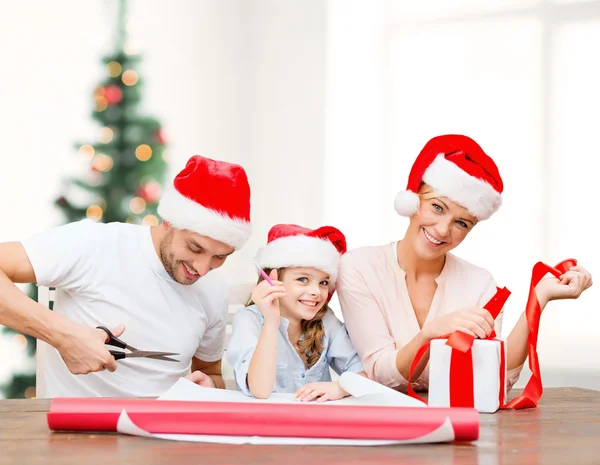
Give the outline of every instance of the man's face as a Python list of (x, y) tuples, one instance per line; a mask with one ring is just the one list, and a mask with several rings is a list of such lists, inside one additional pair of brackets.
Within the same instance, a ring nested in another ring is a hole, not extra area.
[(182, 230), (169, 227), (167, 234), (160, 243), (160, 259), (167, 272), (176, 282), (186, 285), (194, 284), (199, 278), (205, 275), (211, 270), (222, 266), (228, 256), (234, 252), (234, 248), (222, 242), (186, 230)]

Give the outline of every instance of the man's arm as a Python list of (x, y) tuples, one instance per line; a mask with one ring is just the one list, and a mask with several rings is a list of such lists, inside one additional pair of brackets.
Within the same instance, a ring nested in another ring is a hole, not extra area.
[(23, 246), (19, 242), (0, 243), (0, 324), (7, 326), (17, 331), (40, 339), (52, 345), (56, 344), (58, 340), (64, 337), (70, 325), (68, 320), (50, 311), (42, 305), (29, 298), (16, 287), (13, 283), (36, 283), (35, 273)]
[(202, 361), (196, 357), (193, 357), (192, 362), (192, 374), (196, 371), (200, 371), (209, 376), (213, 380), (215, 387), (221, 389), (225, 389), (225, 384), (222, 375), (222, 360), (211, 362)]
[(78, 324), (47, 308), (31, 299), (17, 288), (14, 283), (35, 283), (37, 279), (32, 265), (22, 244), (17, 242), (0, 243), (0, 323), (17, 331), (47, 342), (58, 350), (70, 371), (75, 374), (82, 374), (105, 369), (112, 371), (116, 370), (116, 363), (104, 344), (105, 332)]

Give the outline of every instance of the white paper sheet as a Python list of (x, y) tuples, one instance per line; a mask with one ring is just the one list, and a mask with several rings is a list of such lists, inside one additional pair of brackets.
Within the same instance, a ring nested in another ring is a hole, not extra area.
[[(422, 437), (410, 440), (373, 440), (322, 438), (301, 438), (279, 437), (193, 435), (177, 434), (152, 434), (138, 427), (123, 410), (120, 416), (117, 429), (124, 434), (179, 441), (238, 444), (285, 445), (335, 445), (358, 446), (392, 445), (444, 442), (454, 441), (454, 432), (449, 418), (436, 430)], [(383, 406), (427, 407), (417, 400), (353, 373), (347, 372), (340, 377), (340, 385), (352, 396), (336, 401), (326, 402), (319, 405), (324, 407), (328, 405)], [(181, 377), (159, 400), (201, 401), (218, 402), (288, 403), (297, 403), (293, 394), (272, 394), (270, 398), (262, 400), (251, 398), (238, 391), (203, 388)]]
[[(406, 395), (373, 381), (351, 372), (347, 372), (342, 374), (339, 380), (341, 387), (352, 395), (341, 400), (325, 402), (319, 405), (349, 405), (427, 407), (423, 403)], [(157, 399), (162, 400), (200, 401), (221, 402), (283, 403), (294, 403), (298, 402), (292, 393), (274, 393), (267, 399), (257, 399), (247, 396), (240, 391), (226, 390), (201, 387), (184, 378), (180, 378), (168, 391)]]

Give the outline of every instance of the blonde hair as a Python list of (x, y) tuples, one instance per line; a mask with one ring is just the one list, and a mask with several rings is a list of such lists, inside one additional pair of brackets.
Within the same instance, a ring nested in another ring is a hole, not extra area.
[[(422, 181), (418, 191), (420, 201), (421, 200), (429, 200), (434, 199), (440, 197), (444, 197), (432, 187), (428, 184)], [(473, 217), (473, 227), (480, 221), (477, 217), (470, 212), (469, 212)]]
[[(430, 200), (434, 198), (444, 197), (438, 193), (433, 187), (424, 182), (421, 182), (418, 191), (419, 198), (422, 200)], [(478, 223), (478, 219), (474, 215), (470, 214), (473, 216), (473, 225), (476, 225)]]
[[(319, 359), (324, 348), (322, 342), (324, 335), (324, 326), (322, 320), (329, 308), (326, 302), (317, 313), (312, 320), (301, 320), (301, 330), (304, 338), (298, 341), (296, 346), (300, 354), (306, 356), (308, 368), (312, 367)], [(285, 273), (285, 268), (279, 268), (277, 273), (279, 281), (282, 281)], [(246, 306), (254, 305), (255, 304), (249, 296)], [(270, 276), (272, 269), (266, 268), (263, 271)], [(257, 284), (264, 280), (263, 276), (259, 276)]]
[(418, 192), (419, 197), (423, 200), (429, 200), (433, 198), (439, 197), (439, 195), (432, 186), (429, 185), (422, 181), (419, 187)]

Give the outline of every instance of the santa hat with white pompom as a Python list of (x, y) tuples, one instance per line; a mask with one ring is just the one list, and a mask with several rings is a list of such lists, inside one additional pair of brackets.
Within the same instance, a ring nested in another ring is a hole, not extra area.
[(498, 210), (502, 202), (503, 182), (495, 163), (472, 138), (462, 135), (444, 135), (432, 138), (422, 150), (412, 166), (406, 190), (398, 193), (395, 199), (395, 209), (401, 216), (412, 216), (418, 211), (420, 203), (418, 192), (421, 184), (425, 183), (435, 190), (440, 197), (446, 197), (465, 208), (479, 220), (485, 220)]

